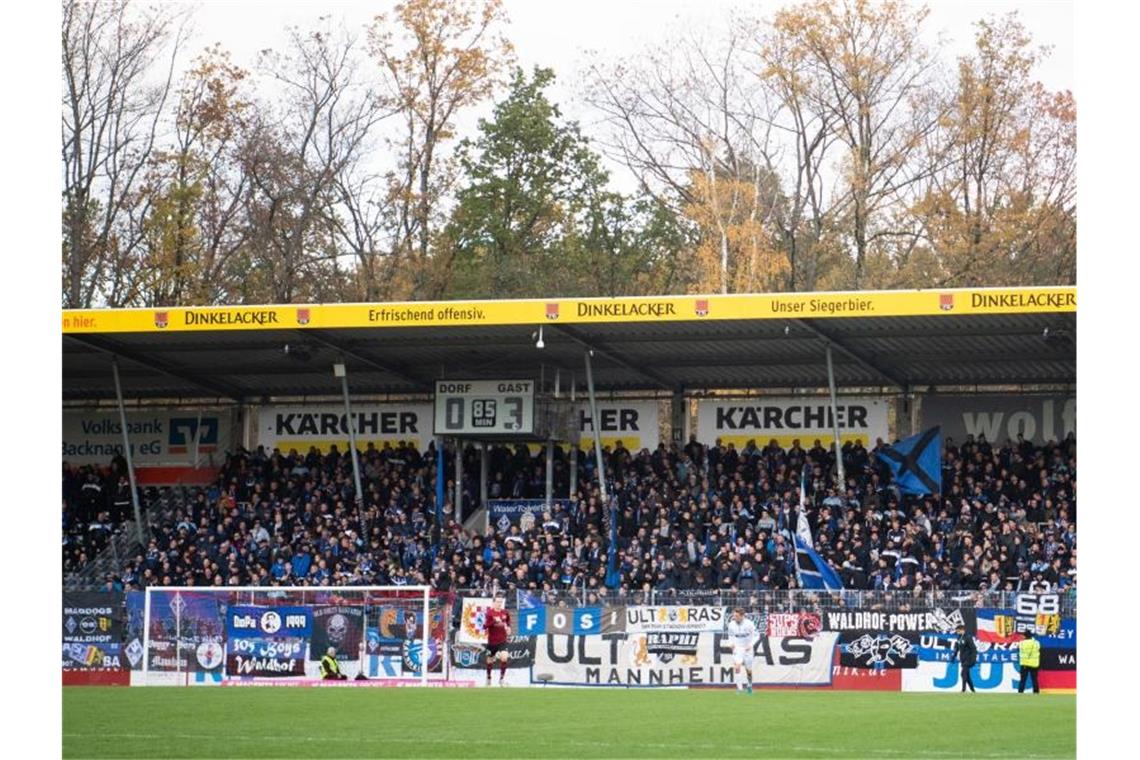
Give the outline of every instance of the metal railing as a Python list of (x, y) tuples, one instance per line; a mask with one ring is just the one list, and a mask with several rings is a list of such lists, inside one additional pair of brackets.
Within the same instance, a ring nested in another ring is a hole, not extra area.
[[(107, 574), (118, 574), (122, 571), (124, 564), (140, 551), (145, 551), (145, 546), (140, 546), (137, 539), (138, 533), (134, 520), (130, 520), (118, 526), (104, 548), (86, 565), (67, 574), (64, 579), (64, 591), (91, 591), (103, 589)], [(143, 531), (144, 539), (149, 540), (151, 535), (150, 524), (170, 519), (177, 509), (185, 507), (188, 502), (189, 494), (184, 486), (173, 486), (145, 492), (143, 497), (144, 519)]]
[[(919, 591), (909, 592), (862, 590), (846, 590), (830, 592), (798, 589), (754, 591), (690, 590), (651, 591), (589, 590), (573, 589), (568, 590), (528, 592), (546, 605), (570, 607), (589, 606), (634, 606), (641, 605), (742, 607), (749, 611), (786, 612), (818, 612), (826, 610), (852, 610), (900, 613), (937, 609), (1015, 609), (1018, 593), (1003, 591), (989, 592), (962, 590), (956, 591)], [(1076, 616), (1076, 589), (1058, 592), (1061, 616)], [(456, 590), (457, 599), (489, 596), (488, 591), (481, 589)], [(517, 593), (508, 590), (504, 595), (508, 609), (517, 609)]]

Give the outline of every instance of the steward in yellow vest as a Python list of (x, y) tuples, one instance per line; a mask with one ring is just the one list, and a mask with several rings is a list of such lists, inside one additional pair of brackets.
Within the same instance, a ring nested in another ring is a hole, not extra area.
[(1026, 632), (1025, 637), (1019, 644), (1019, 662), (1020, 672), (1019, 693), (1024, 693), (1027, 680), (1032, 674), (1033, 686), (1033, 693), (1039, 693), (1039, 682), (1038, 671), (1040, 664), (1040, 657), (1041, 645), (1034, 637), (1033, 632)]
[(336, 659), (336, 649), (333, 647), (329, 647), (326, 654), (320, 661), (320, 670), (322, 678), (326, 680), (347, 680), (347, 677), (340, 672), (339, 665)]

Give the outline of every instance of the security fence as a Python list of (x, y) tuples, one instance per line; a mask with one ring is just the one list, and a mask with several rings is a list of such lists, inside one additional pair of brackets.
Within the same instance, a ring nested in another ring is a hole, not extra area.
[[(1018, 643), (1029, 631), (1040, 637), (1045, 688), (1074, 689), (1076, 665), (1076, 594), (1071, 590), (1063, 593), (822, 591), (803, 590), (626, 592), (609, 590), (509, 591), (501, 595), (512, 614), (505, 682), (519, 686), (551, 683), (576, 686), (724, 686), (733, 684), (732, 653), (725, 631), (732, 608), (741, 607), (756, 626), (756, 684), (819, 688), (919, 691), (954, 690), (959, 684), (954, 648), (959, 627), (978, 639), (978, 688), (1001, 691), (1017, 689)], [(348, 587), (268, 587), (241, 589), (152, 588), (150, 593), (65, 592), (62, 614), (64, 683), (167, 684), (209, 684), (317, 679), (318, 657), (333, 644), (344, 673), (384, 684), (408, 679), (467, 683), (484, 680), (486, 617), (495, 589), (468, 589), (417, 595), (405, 587), (376, 590)]]
[[(860, 610), (891, 613), (901, 613), (933, 609), (1017, 609), (1019, 597), (1034, 596), (1011, 591), (937, 591), (929, 590), (908, 592), (861, 590), (820, 591), (803, 589), (750, 591), (708, 590), (629, 591), (604, 589), (599, 590), (569, 589), (525, 592), (546, 606), (557, 607), (688, 606), (742, 607), (749, 612), (819, 612), (825, 610)], [(1066, 617), (1076, 617), (1076, 598), (1075, 587), (1067, 591), (1047, 596), (1056, 596), (1060, 608), (1048, 612)], [(486, 598), (495, 595), (497, 588), (458, 590), (456, 594), (458, 607), (466, 597)], [(514, 590), (502, 591), (507, 609), (517, 610), (518, 592)]]

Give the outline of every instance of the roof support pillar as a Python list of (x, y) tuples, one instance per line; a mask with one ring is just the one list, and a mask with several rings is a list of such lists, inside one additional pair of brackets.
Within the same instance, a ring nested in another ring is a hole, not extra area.
[(436, 547), (442, 541), (443, 523), (443, 506), (445, 490), (445, 467), (444, 440), (442, 436), (437, 436), (435, 440), (436, 452), (436, 490), (435, 509), (436, 529), (435, 533)]
[(123, 398), (117, 357), (112, 356), (112, 367), (116, 396), (120, 419), (124, 451), (127, 464), (128, 476), (135, 519), (138, 542), (142, 547), (146, 547), (143, 524), (133, 463), (133, 459)]
[(456, 522), (462, 525), (463, 519), (463, 440), (457, 437), (455, 440), (456, 449), (455, 460), (455, 469), (456, 471), (455, 482), (454, 513)]
[(488, 510), (488, 492), (489, 460), (488, 443), (484, 441), (480, 443), (480, 499), (482, 508)]
[[(590, 409), (593, 426), (594, 446), (598, 469), (598, 479), (603, 507), (608, 515), (608, 539), (606, 585), (609, 588), (616, 588), (618, 584), (614, 577), (616, 554), (617, 528), (616, 499), (611, 503), (607, 496), (605, 469), (602, 452), (600, 419), (597, 412), (595, 388), (591, 364), (592, 349), (586, 349), (585, 354), (585, 365)], [(582, 595), (584, 604), (586, 587), (583, 583)]]
[(348, 431), (355, 491), (355, 500), (361, 527), (361, 539), (367, 547), (369, 539), (368, 525), (364, 505), (364, 495), (361, 482), (360, 467), (355, 430), (355, 422), (352, 414), (346, 368), (343, 363), (336, 363), (334, 367), (334, 375), (338, 376), (341, 380), (344, 407)]
[[(575, 509), (578, 498), (578, 464), (580, 441), (580, 433), (575, 438), (569, 442), (570, 450), (570, 459), (569, 463), (570, 471), (569, 490), (568, 497), (575, 503), (571, 509)], [(570, 391), (570, 401), (572, 413), (577, 416), (576, 397), (576, 376), (571, 372)], [(578, 426), (577, 421), (572, 427), (572, 437)]]
[(607, 489), (606, 485), (604, 461), (602, 451), (599, 418), (597, 410), (595, 390), (591, 362), (592, 350), (588, 349), (584, 353), (588, 395), (591, 418), (594, 429), (593, 433), (594, 445), (598, 474), (598, 479), (603, 508), (608, 507)]
[(549, 512), (552, 508), (553, 492), (553, 453), (554, 443), (552, 439), (546, 440), (545, 453), (545, 510)]
[(831, 410), (838, 481), (838, 490), (841, 499), (845, 499), (846, 485), (844, 466), (842, 455), (842, 445), (839, 432), (836, 385), (834, 376), (831, 345), (829, 341), (826, 346), (826, 358), (829, 388)]

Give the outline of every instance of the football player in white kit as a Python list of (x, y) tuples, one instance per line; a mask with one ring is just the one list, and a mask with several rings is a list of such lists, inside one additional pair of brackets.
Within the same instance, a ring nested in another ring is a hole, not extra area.
[[(731, 618), (727, 625), (727, 633), (732, 645), (736, 688), (738, 692), (744, 691), (748, 694), (752, 694), (752, 673), (754, 658), (753, 649), (759, 637), (758, 631), (755, 624), (752, 620), (745, 618), (743, 608), (738, 607), (733, 610)], [(746, 675), (746, 679), (742, 684), (741, 677), (742, 669)]]

